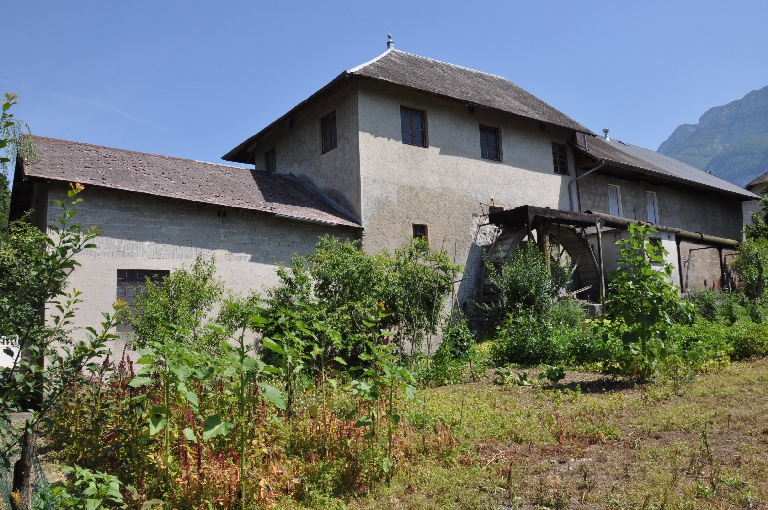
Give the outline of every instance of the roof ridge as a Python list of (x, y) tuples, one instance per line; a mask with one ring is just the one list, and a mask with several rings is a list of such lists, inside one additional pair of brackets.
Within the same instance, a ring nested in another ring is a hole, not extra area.
[(354, 73), (363, 68), (374, 63), (388, 54), (395, 51), (399, 51), (392, 48), (388, 48), (387, 50), (369, 61), (352, 68), (346, 71), (348, 73)]
[(249, 170), (249, 168), (239, 166), (196, 160), (192, 159), (145, 152), (88, 143), (43, 136), (37, 135), (30, 135), (35, 139), (49, 140), (51, 141), (90, 147), (105, 149), (140, 155), (183, 161), (206, 164), (210, 165)]
[(517, 86), (514, 82), (505, 77), (498, 75), (450, 63), (404, 51), (390, 48), (383, 53), (371, 60), (347, 71), (350, 73), (354, 73), (363, 68), (374, 63), (388, 54), (392, 52), (399, 53), (449, 66), (469, 71), (480, 74), (502, 79)]

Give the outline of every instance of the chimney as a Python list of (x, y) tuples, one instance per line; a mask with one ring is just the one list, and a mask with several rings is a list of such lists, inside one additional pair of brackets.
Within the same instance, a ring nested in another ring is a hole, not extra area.
[(394, 49), (394, 40), (393, 42), (391, 33), (388, 33), (387, 49)]
[(602, 130), (604, 134), (604, 138), (606, 141), (610, 141), (609, 132), (610, 130), (607, 128), (606, 128)]

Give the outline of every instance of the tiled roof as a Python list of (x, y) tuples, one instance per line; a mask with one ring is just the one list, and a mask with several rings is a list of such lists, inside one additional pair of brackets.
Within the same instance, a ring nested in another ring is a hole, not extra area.
[(494, 109), (586, 133), (592, 133), (587, 128), (505, 78), (392, 49), (370, 62), (350, 70), (350, 74), (380, 80), (462, 101), (471, 104)]
[(608, 162), (631, 168), (636, 171), (658, 178), (688, 185), (738, 196), (741, 200), (755, 199), (756, 195), (732, 183), (682, 162), (656, 152), (613, 139), (607, 140), (601, 137), (587, 137), (587, 147), (580, 145), (574, 145), (582, 153), (598, 160), (603, 158)]
[(85, 185), (97, 186), (228, 207), (259, 211), (298, 220), (361, 228), (361, 226), (334, 208), (321, 196), (311, 190), (294, 177), (243, 168), (125, 150), (35, 136), (35, 146), (40, 158), (39, 162), (24, 166), (24, 176), (34, 178), (81, 183)]
[(746, 189), (750, 189), (757, 185), (765, 183), (768, 179), (768, 172), (766, 172), (756, 178), (745, 186)]
[(589, 134), (594, 134), (587, 128), (505, 78), (392, 49), (390, 49), (375, 59), (341, 74), (306, 100), (223, 156), (224, 160), (246, 163), (253, 162), (253, 147), (267, 132), (284, 122), (313, 100), (351, 77), (358, 77), (382, 81), (455, 100), (471, 105), (493, 109)]

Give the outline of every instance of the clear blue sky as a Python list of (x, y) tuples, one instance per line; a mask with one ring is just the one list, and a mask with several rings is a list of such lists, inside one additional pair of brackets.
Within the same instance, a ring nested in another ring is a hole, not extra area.
[(301, 101), (341, 72), (367, 61), (385, 50), (387, 29), (391, 29), (397, 49), (504, 76), (596, 132), (608, 126), (613, 137), (655, 150), (680, 123), (693, 123), (710, 107), (741, 98), (747, 92), (768, 85), (768, 4), (765, 0), (631, 1), (609, 0), (551, 0), (464, 2), (452, 1), (230, 1), (206, 2), (138, 1), (13, 1), (4, 2), (2, 23), (3, 63), (0, 69), (0, 91), (14, 91), (21, 96), (15, 115), (29, 122), (35, 134), (147, 152), (217, 162), (223, 154)]

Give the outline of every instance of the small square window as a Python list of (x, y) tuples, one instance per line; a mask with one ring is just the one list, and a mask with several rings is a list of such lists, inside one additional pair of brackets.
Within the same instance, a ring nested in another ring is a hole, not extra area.
[[(154, 283), (161, 284), (164, 278), (171, 273), (167, 270), (122, 270), (118, 269), (117, 274), (116, 297), (117, 300), (125, 302), (132, 313), (135, 309), (135, 298), (140, 294), (148, 279)], [(127, 324), (122, 322), (117, 325), (117, 332), (130, 332), (132, 328)]]
[(322, 147), (322, 155), (338, 147), (337, 146), (336, 111), (321, 119)]
[(499, 136), (498, 129), (481, 125), (480, 132), (481, 158), (486, 159), (500, 161), (500, 157)]
[(276, 170), (276, 148), (273, 148), (265, 153), (265, 167), (266, 171), (274, 173)]
[(554, 169), (554, 173), (562, 175), (568, 175), (567, 149), (565, 145), (560, 144), (556, 143), (552, 143), (552, 150)]
[(492, 213), (500, 212), (504, 211), (504, 207), (498, 206), (489, 206), (489, 214), (494, 214)]
[(401, 134), (403, 143), (422, 147), (426, 147), (425, 112), (417, 110), (402, 107), (400, 108), (401, 120)]
[(413, 239), (423, 239), (428, 242), (428, 230), (427, 225), (419, 224), (413, 224)]

